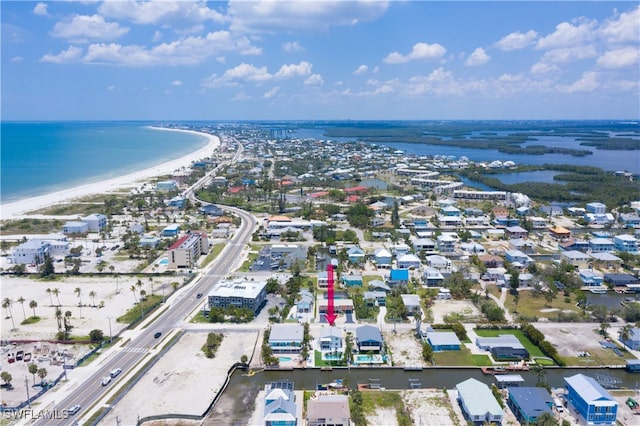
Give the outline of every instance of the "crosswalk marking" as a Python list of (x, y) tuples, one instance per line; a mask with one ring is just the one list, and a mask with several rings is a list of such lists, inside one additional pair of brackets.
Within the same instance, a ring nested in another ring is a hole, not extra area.
[(126, 347), (121, 350), (124, 352), (128, 352), (143, 353), (148, 352), (148, 350), (147, 348), (137, 347)]

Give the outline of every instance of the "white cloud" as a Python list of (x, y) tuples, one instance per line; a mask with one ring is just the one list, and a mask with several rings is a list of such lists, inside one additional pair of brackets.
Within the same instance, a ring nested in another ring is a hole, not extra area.
[(555, 49), (545, 52), (541, 59), (542, 62), (553, 63), (566, 63), (584, 59), (592, 58), (598, 55), (593, 45), (587, 45), (585, 46), (580, 46), (565, 48), (561, 48)]
[(23, 61), (25, 59), (21, 56), (16, 56), (12, 58), (11, 57), (10, 62), (16, 63), (19, 63)]
[(324, 84), (324, 80), (320, 74), (311, 74), (304, 82), (305, 85), (315, 86)]
[(183, 82), (179, 80), (175, 80), (171, 82), (171, 86), (182, 86), (183, 84)]
[(379, 70), (379, 67), (377, 66), (375, 66), (372, 71), (373, 74), (377, 74)]
[(375, 20), (384, 14), (388, 7), (388, 1), (281, 1), (261, 0), (257, 1), (231, 0), (228, 6), (228, 14), (231, 19), (230, 29), (234, 32), (262, 32), (289, 31), (323, 32), (332, 26), (343, 25), (354, 25), (362, 22)]
[(275, 75), (276, 78), (282, 78), (280, 79), (290, 78), (298, 76), (305, 76), (311, 74), (312, 65), (306, 61), (302, 61), (298, 64), (288, 64), (282, 65), (279, 71)]
[(226, 62), (226, 58), (223, 56), (219, 56), (215, 58), (216, 62), (223, 64), (227, 63)]
[(557, 25), (554, 32), (546, 36), (539, 39), (536, 45), (536, 49), (551, 49), (576, 46), (594, 38), (595, 21), (588, 21), (582, 20), (577, 26), (567, 22), (564, 22)]
[(555, 72), (559, 71), (559, 67), (553, 64), (549, 64), (544, 62), (538, 62), (532, 66), (530, 72), (535, 75), (555, 73)]
[(114, 91), (116, 90), (116, 86), (112, 85), (111, 85), (107, 87), (107, 91)]
[(280, 87), (277, 86), (272, 89), (264, 93), (262, 97), (266, 99), (272, 98), (273, 97), (279, 92), (280, 88)]
[(598, 88), (599, 84), (597, 80), (597, 74), (594, 72), (584, 72), (581, 78), (570, 85), (558, 85), (557, 88), (560, 91), (566, 93), (587, 92), (591, 92)]
[(521, 49), (530, 45), (533, 43), (538, 35), (535, 31), (530, 30), (525, 33), (516, 32), (509, 34), (494, 44), (496, 47), (504, 51), (508, 51)]
[(619, 43), (628, 42), (637, 43), (640, 38), (640, 5), (631, 11), (623, 13), (616, 17), (605, 22), (601, 27), (600, 31), (602, 36), (610, 43)]
[(44, 55), (40, 60), (42, 62), (48, 62), (61, 64), (62, 63), (77, 62), (81, 58), (83, 53), (83, 49), (75, 46), (71, 46), (65, 51), (63, 51), (56, 55), (52, 55), (48, 54)]
[(472, 53), (465, 62), (465, 65), (470, 66), (477, 66), (482, 65), (490, 61), (490, 57), (485, 51), (482, 47), (477, 47)]
[(251, 64), (243, 63), (235, 67), (226, 70), (224, 74), (221, 76), (214, 74), (202, 80), (201, 86), (207, 88), (215, 88), (225, 86), (237, 86), (247, 82), (261, 83), (272, 79), (274, 77), (268, 72), (266, 67), (258, 68)]
[(163, 0), (161, 1), (106, 1), (101, 4), (99, 8), (100, 14), (104, 16), (121, 19), (126, 19), (139, 24), (180, 23), (186, 23), (212, 21), (223, 24), (226, 20), (225, 16), (221, 13), (205, 6), (206, 2), (178, 1), (173, 1)]
[(412, 60), (427, 59), (437, 59), (443, 57), (447, 50), (439, 44), (429, 44), (420, 42), (414, 45), (411, 52), (407, 55), (403, 55), (396, 51), (389, 54), (383, 61), (390, 64), (396, 64), (405, 63)]
[(355, 75), (360, 75), (365, 74), (368, 70), (368, 66), (363, 64), (364, 65), (360, 65), (353, 73)]
[(153, 42), (157, 42), (161, 40), (163, 37), (163, 36), (162, 32), (158, 31), (155, 31), (153, 36), (152, 39)]
[(614, 69), (630, 67), (637, 67), (640, 62), (640, 50), (636, 47), (629, 46), (622, 48), (608, 51), (597, 59), (597, 64), (603, 68)]
[(45, 16), (49, 16), (47, 9), (47, 4), (45, 3), (39, 2), (41, 3), (37, 3), (33, 10), (34, 15)]
[(90, 45), (87, 50), (87, 55), (82, 58), (82, 62), (86, 63), (119, 65), (124, 66), (139, 67), (160, 65), (171, 66), (200, 64), (210, 57), (219, 58), (221, 53), (235, 51), (241, 54), (255, 54), (253, 47), (246, 37), (235, 38), (227, 31), (210, 32), (204, 36), (190, 36), (168, 43), (163, 43), (148, 49), (143, 46), (135, 45), (123, 45), (112, 43), (108, 44), (100, 43)]
[(298, 52), (304, 51), (304, 48), (296, 41), (292, 42), (287, 42), (282, 44), (282, 48), (285, 52), (289, 53)]
[(113, 40), (122, 36), (128, 32), (130, 28), (121, 27), (117, 22), (107, 23), (102, 16), (96, 15), (89, 16), (87, 15), (75, 15), (69, 20), (59, 22), (54, 25), (52, 32), (53, 37), (68, 39), (78, 42), (86, 42), (90, 40)]

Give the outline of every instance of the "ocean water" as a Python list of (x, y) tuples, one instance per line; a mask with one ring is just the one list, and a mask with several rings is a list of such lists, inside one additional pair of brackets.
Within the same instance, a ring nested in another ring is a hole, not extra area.
[(6, 203), (123, 175), (183, 156), (198, 149), (207, 143), (207, 139), (203, 136), (181, 132), (166, 131), (149, 128), (156, 123), (144, 122), (1, 122), (0, 175), (0, 203)]

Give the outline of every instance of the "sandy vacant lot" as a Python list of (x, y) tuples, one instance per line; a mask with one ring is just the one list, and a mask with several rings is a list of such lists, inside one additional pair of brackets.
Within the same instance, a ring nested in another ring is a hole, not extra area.
[(465, 316), (463, 322), (475, 319), (476, 317), (480, 317), (481, 315), (477, 308), (472, 302), (465, 300), (435, 300), (431, 308), (434, 324), (441, 324), (445, 323), (444, 318), (447, 315), (454, 313)]
[(116, 416), (122, 425), (136, 424), (137, 417), (174, 413), (181, 414), (202, 415), (224, 383), (228, 369), (244, 354), (250, 356), (253, 351), (258, 332), (242, 332), (224, 333), (224, 338), (215, 358), (211, 359), (206, 358), (201, 350), (202, 345), (206, 342), (206, 332), (187, 332), (115, 406), (100, 423), (107, 425), (116, 424)]
[[(170, 295), (172, 289), (171, 282), (182, 281), (183, 277), (155, 277), (151, 282), (146, 278), (140, 279), (141, 287), (136, 286), (139, 278), (134, 276), (121, 276), (116, 280), (112, 278), (88, 277), (67, 277), (53, 281), (37, 280), (23, 277), (1, 276), (2, 299), (8, 298), (13, 301), (11, 312), (17, 330), (12, 331), (13, 325), (7, 310), (3, 310), (1, 326), (3, 340), (16, 339), (54, 339), (58, 328), (55, 316), (55, 310), (58, 304), (63, 313), (71, 312), (72, 335), (85, 336), (93, 329), (101, 329), (105, 335), (109, 335), (109, 318), (111, 318), (111, 331), (114, 336), (127, 325), (116, 322), (116, 318), (122, 315), (135, 304), (140, 295), (140, 289), (150, 293)], [(36, 301), (35, 314), (41, 318), (38, 323), (26, 325), (20, 324), (25, 318), (33, 315), (33, 310), (28, 306), (32, 300)], [(48, 293), (46, 289), (59, 289), (58, 296)], [(25, 299), (23, 313), (22, 304), (17, 301), (21, 297)], [(80, 298), (75, 291), (76, 287), (80, 289)], [(135, 295), (131, 290), (131, 286), (135, 287)], [(104, 301), (104, 307), (97, 306)], [(83, 307), (79, 306), (81, 300)]]
[[(453, 399), (441, 390), (435, 389), (418, 389), (414, 390), (405, 390), (400, 392), (401, 397), (408, 412), (414, 425), (462, 426), (466, 424), (459, 408)], [(377, 408), (374, 415), (367, 415), (367, 423), (372, 426), (393, 426), (398, 424), (397, 422), (395, 410), (387, 408)]]
[(603, 338), (593, 331), (598, 329), (600, 325), (592, 323), (562, 323), (538, 322), (533, 325), (544, 334), (546, 339), (557, 348), (558, 352), (561, 356), (567, 356), (576, 357), (578, 351), (592, 351), (601, 349), (599, 342)]
[(398, 330), (396, 333), (392, 332), (383, 332), (383, 338), (390, 348), (391, 348), (394, 365), (399, 366), (420, 366), (424, 365), (424, 361), (422, 358), (422, 349), (418, 339), (416, 339), (414, 330)]

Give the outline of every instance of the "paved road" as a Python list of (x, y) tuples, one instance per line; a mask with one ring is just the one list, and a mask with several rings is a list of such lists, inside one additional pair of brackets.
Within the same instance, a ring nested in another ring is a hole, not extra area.
[[(38, 425), (70, 424), (74, 420), (82, 418), (93, 405), (102, 398), (116, 385), (127, 382), (122, 379), (128, 372), (142, 361), (146, 361), (156, 354), (157, 349), (162, 347), (163, 339), (181, 327), (184, 319), (203, 302), (196, 298), (197, 293), (206, 293), (226, 274), (237, 267), (236, 263), (241, 259), (242, 250), (250, 239), (256, 225), (256, 218), (248, 213), (238, 209), (225, 207), (226, 210), (232, 211), (242, 218), (242, 224), (238, 231), (225, 247), (207, 272), (194, 283), (168, 300), (161, 314), (150, 326), (131, 332), (131, 339), (122, 349), (111, 352), (100, 366), (89, 377), (76, 383), (72, 379), (68, 385), (75, 387), (68, 396), (56, 402), (54, 406), (46, 408), (61, 411), (77, 404), (81, 406), (80, 411), (74, 415), (72, 419), (58, 420), (44, 420), (34, 423)], [(116, 368), (121, 368), (124, 372), (110, 384), (106, 386), (101, 386), (101, 379), (109, 375), (109, 371)], [(161, 332), (162, 336), (158, 339), (153, 337), (156, 332)]]

